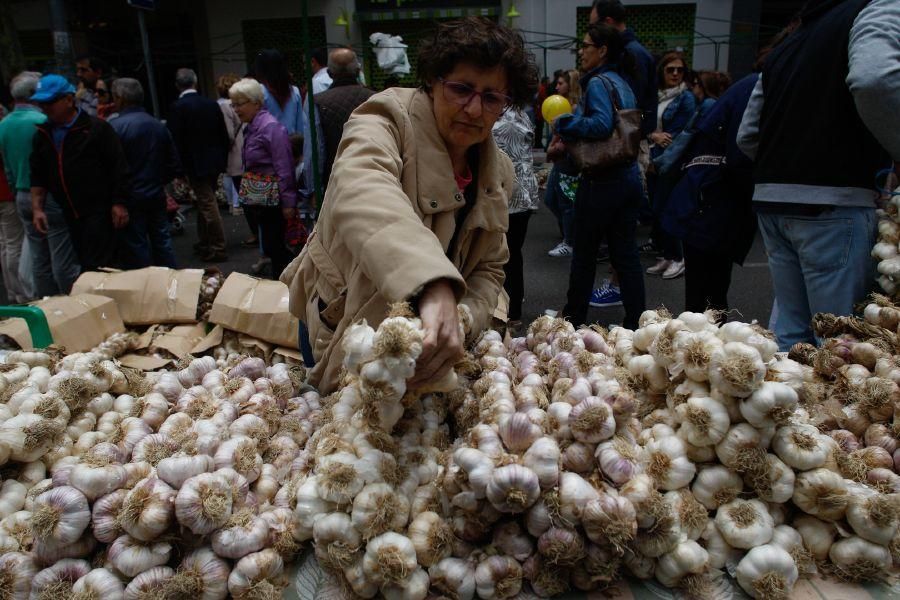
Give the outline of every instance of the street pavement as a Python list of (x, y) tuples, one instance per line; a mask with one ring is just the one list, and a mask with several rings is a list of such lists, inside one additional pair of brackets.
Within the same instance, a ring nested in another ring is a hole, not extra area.
[[(525, 299), (523, 309), (523, 321), (529, 322), (549, 310), (560, 310), (565, 302), (569, 270), (569, 258), (550, 258), (546, 252), (558, 243), (560, 236), (554, 216), (543, 205), (531, 219), (524, 249), (525, 273)], [(767, 326), (773, 298), (770, 277), (761, 240), (757, 238), (744, 266), (735, 266), (729, 300), (732, 311), (731, 318), (747, 321), (755, 319)], [(216, 264), (225, 274), (235, 271), (251, 273), (251, 267), (259, 258), (258, 249), (243, 247), (240, 242), (248, 237), (249, 230), (244, 217), (223, 211), (223, 219), (228, 246), (229, 261)], [(657, 276), (645, 275), (647, 307), (664, 306), (676, 314), (684, 309), (684, 278), (666, 281)], [(173, 240), (179, 268), (212, 266), (205, 264), (193, 253), (192, 245), (196, 240), (196, 212), (188, 209), (183, 233), (174, 236)], [(605, 325), (621, 323), (624, 314), (621, 307), (590, 308), (589, 319)], [(598, 285), (608, 275), (609, 263), (598, 263), (596, 281)], [(655, 256), (645, 254), (641, 256), (644, 269), (654, 264)], [(639, 243), (643, 243), (649, 235), (648, 228), (639, 228)], [(270, 276), (267, 270), (262, 276)]]

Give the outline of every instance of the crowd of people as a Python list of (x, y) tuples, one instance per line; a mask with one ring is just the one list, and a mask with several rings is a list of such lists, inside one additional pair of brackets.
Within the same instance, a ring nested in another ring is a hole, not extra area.
[[(199, 93), (197, 74), (189, 68), (178, 69), (173, 83), (179, 94), (163, 122), (146, 112), (142, 83), (131, 77), (112, 77), (104, 61), (87, 55), (74, 61), (78, 87), (60, 75), (22, 72), (10, 81), (13, 109), (0, 122), (0, 261), (9, 302), (19, 303), (68, 291), (81, 272), (106, 267), (137, 268), (154, 265), (176, 267), (170, 229), (175, 190), (184, 190), (198, 213), (195, 252), (199, 260), (207, 264), (228, 260), (220, 202), (244, 214), (250, 232), (243, 245), (260, 248), (260, 260), (252, 269), (257, 273), (268, 267), (276, 278), (303, 244), (307, 231), (298, 209), (314, 207), (312, 161), (302, 161), (311, 151), (306, 96), (294, 85), (284, 56), (276, 49), (261, 50), (248, 77), (227, 74), (217, 78), (217, 102)], [(320, 155), (318, 176), (326, 182), (349, 113), (375, 92), (359, 84), (360, 64), (353, 50), (341, 48), (329, 52), (317, 48), (311, 59), (317, 134)]]
[[(362, 317), (375, 326), (398, 300), (413, 302), (429, 332), (414, 383), (446, 372), (462, 351), (458, 303), (465, 304), (474, 331), (500, 316), (514, 332), (521, 326), (525, 266), (523, 252), (530, 218), (540, 203), (532, 149), (544, 147), (551, 165), (543, 200), (557, 219), (561, 238), (548, 255), (571, 261), (563, 315), (577, 325), (587, 322), (589, 306), (623, 305), (625, 327), (635, 328), (646, 306), (645, 275), (685, 279), (685, 308), (697, 312), (713, 307), (725, 319), (733, 263), (743, 262), (759, 229), (769, 258), (776, 299), (772, 324), (782, 350), (799, 341), (815, 341), (808, 325), (815, 311), (850, 314), (872, 285), (876, 200), (875, 173), (900, 165), (900, 4), (893, 0), (812, 0), (760, 55), (755, 72), (733, 83), (727, 73), (693, 70), (682, 51), (653, 55), (639, 42), (620, 0), (595, 0), (586, 32), (579, 42), (579, 66), (538, 82), (538, 69), (520, 34), (484, 18), (441, 23), (420, 48), (417, 89), (392, 87), (377, 95), (361, 83), (359, 59), (349, 47), (311, 55), (312, 90), (294, 85), (284, 55), (275, 49), (260, 51), (248, 76), (224, 75), (217, 80), (217, 101), (198, 94), (196, 73), (179, 68), (174, 82), (179, 94), (164, 124), (145, 112), (142, 86), (135, 78), (109, 78), (104, 64), (93, 57), (77, 60), (78, 88), (57, 74), (21, 73), (10, 84), (16, 108), (0, 122), (0, 151), (9, 192), (0, 205), (0, 265), (11, 302), (67, 291), (81, 271), (107, 266), (176, 265), (168, 224), (167, 183), (188, 188), (197, 211), (197, 254), (205, 263), (227, 260), (227, 245), (216, 190), (220, 178), (230, 205), (243, 211), (250, 233), (242, 243), (260, 250), (256, 272), (267, 266), (291, 288), (291, 310), (301, 321), (301, 346), (314, 378), (326, 390), (340, 375), (342, 332)], [(548, 123), (541, 118), (541, 102), (552, 93), (566, 97), (573, 109)], [(610, 262), (610, 278), (595, 287), (597, 264)], [(301, 213), (318, 218), (308, 239)], [(640, 252), (656, 253), (656, 263), (644, 270)], [(639, 245), (638, 226), (650, 226), (650, 241)]]

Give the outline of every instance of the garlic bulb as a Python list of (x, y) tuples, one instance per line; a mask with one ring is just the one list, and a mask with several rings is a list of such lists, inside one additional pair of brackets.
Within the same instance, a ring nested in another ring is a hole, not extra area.
[(518, 412), (511, 415), (505, 416), (499, 421), (499, 434), (505, 445), (509, 450), (516, 453), (520, 453), (526, 450), (536, 441), (541, 437), (542, 433), (541, 428), (533, 423), (524, 413)]
[(125, 589), (124, 596), (125, 600), (143, 600), (147, 598), (159, 597), (164, 595), (164, 589), (166, 584), (176, 572), (169, 567), (154, 567), (141, 573), (129, 582)]
[[(493, 537), (493, 546), (502, 553), (506, 554), (520, 561), (527, 559), (534, 552), (534, 545), (530, 537), (522, 529), (518, 523), (513, 521), (498, 525), (494, 528)], [(421, 553), (419, 553), (417, 548), (417, 555), (421, 564)]]
[(283, 579), (284, 563), (278, 553), (271, 549), (267, 549), (243, 557), (236, 564), (228, 578), (228, 592), (236, 599), (252, 597), (252, 593), (267, 597), (278, 597), (286, 583)]
[(707, 551), (696, 542), (690, 540), (681, 543), (673, 550), (660, 557), (655, 572), (655, 577), (663, 585), (667, 587), (676, 587), (687, 575), (698, 575), (702, 573), (708, 568), (709, 558)]
[(710, 519), (701, 537), (703, 547), (707, 550), (709, 558), (709, 566), (714, 569), (721, 569), (727, 567), (731, 568), (737, 564), (743, 556), (743, 551), (730, 546), (718, 530), (714, 520)]
[(215, 473), (204, 473), (186, 480), (179, 490), (175, 499), (175, 514), (179, 523), (199, 535), (205, 535), (211, 533), (226, 523), (232, 512), (233, 498), (232, 488), (225, 479)]
[(890, 551), (885, 547), (865, 540), (859, 537), (853, 536), (834, 542), (829, 551), (829, 558), (841, 577), (850, 581), (874, 580), (883, 576), (891, 566), (892, 560)]
[(736, 579), (743, 590), (751, 597), (765, 600), (773, 598), (788, 598), (799, 576), (797, 567), (788, 552), (778, 546), (767, 544), (752, 548), (738, 564), (736, 570)]
[(740, 342), (728, 342), (723, 346), (715, 350), (711, 356), (709, 366), (709, 379), (712, 385), (718, 388), (727, 394), (742, 398), (749, 396), (762, 385), (766, 370), (765, 363), (756, 348)]
[(338, 512), (333, 512), (317, 520), (313, 528), (313, 537), (315, 541), (315, 551), (318, 561), (327, 568), (342, 569), (352, 566), (362, 546), (362, 538), (353, 526), (349, 514)]
[(469, 561), (456, 558), (445, 558), (428, 569), (430, 579), (432, 587), (449, 597), (461, 600), (472, 600), (476, 591), (475, 570)]
[(793, 559), (800, 573), (816, 573), (817, 569), (812, 555), (810, 551), (806, 549), (803, 539), (799, 532), (795, 529), (787, 525), (782, 524), (775, 527), (773, 537), (770, 543), (783, 549), (789, 553)]
[(888, 547), (898, 530), (898, 520), (900, 520), (900, 506), (897, 495), (875, 494), (868, 496), (853, 493), (847, 506), (846, 519), (858, 536), (868, 541)]
[(615, 432), (616, 424), (611, 407), (604, 401), (596, 397), (588, 397), (583, 400), (570, 411), (567, 422), (572, 435), (576, 440), (587, 443), (595, 444), (611, 437)]
[[(408, 499), (403, 494), (397, 494), (391, 486), (385, 483), (375, 483), (366, 485), (353, 501), (351, 516), (353, 525), (366, 540), (396, 530), (401, 530), (407, 525), (410, 507)], [(299, 490), (298, 492), (298, 512), (299, 510)]]
[(522, 458), (522, 465), (533, 471), (537, 476), (540, 487), (545, 490), (555, 487), (558, 483), (559, 478), (561, 454), (559, 446), (553, 438), (547, 437), (540, 437), (525, 452)]
[(564, 566), (572, 566), (584, 557), (585, 545), (582, 535), (574, 529), (559, 527), (552, 527), (542, 534), (538, 540), (537, 548), (539, 553), (544, 557), (549, 565)]
[(211, 545), (214, 552), (223, 558), (238, 559), (263, 548), (268, 538), (269, 526), (265, 520), (246, 509), (233, 514), (229, 520), (219, 529), (211, 535)]
[(7, 448), (11, 459), (20, 462), (31, 462), (37, 460), (52, 448), (55, 440), (63, 431), (62, 425), (54, 419), (48, 419), (35, 414), (20, 414), (0, 423), (0, 446)]
[(137, 483), (127, 494), (119, 511), (119, 522), (123, 530), (136, 539), (142, 541), (151, 541), (167, 530), (173, 519), (173, 506), (176, 496), (175, 491), (162, 481), (155, 478), (146, 478)]
[(829, 455), (829, 446), (825, 444), (817, 428), (810, 425), (790, 425), (779, 428), (772, 440), (772, 448), (776, 455), (788, 465), (798, 470), (806, 471), (823, 466)]
[(616, 435), (612, 439), (605, 441), (598, 445), (595, 454), (598, 466), (604, 476), (616, 485), (623, 485), (643, 470), (640, 462), (641, 454), (640, 447), (631, 441), (620, 435)]
[(724, 406), (711, 398), (703, 397), (691, 397), (683, 404), (678, 406), (676, 411), (682, 421), (681, 429), (689, 442), (697, 446), (710, 446), (718, 443), (724, 438), (730, 427), (730, 420), (728, 412)]
[(405, 536), (392, 532), (387, 532), (371, 539), (367, 544), (363, 560), (363, 570), (370, 579), (380, 585), (387, 583), (398, 583), (408, 578), (417, 567), (416, 552), (412, 542)]
[(657, 486), (665, 490), (676, 490), (689, 484), (696, 473), (696, 466), (685, 455), (685, 445), (675, 436), (668, 436), (661, 439), (649, 441), (645, 446), (645, 471), (656, 482)]
[(630, 500), (623, 496), (615, 496), (608, 494), (602, 494), (597, 498), (592, 500), (585, 505), (581, 517), (581, 523), (588, 538), (596, 544), (609, 544), (620, 551), (624, 550), (637, 533), (637, 522), (635, 509)]
[(408, 535), (415, 549), (418, 563), (427, 568), (446, 558), (450, 557), (452, 549), (453, 532), (444, 520), (437, 513), (426, 511), (416, 516), (409, 525)]
[(208, 548), (203, 547), (191, 552), (183, 559), (175, 574), (166, 584), (164, 590), (168, 597), (183, 597), (187, 596), (200, 600), (224, 600), (228, 594), (227, 587), (227, 582), (231, 569), (226, 561), (218, 557)]
[(513, 513), (523, 512), (535, 502), (540, 494), (540, 486), (538, 478), (534, 471), (526, 467), (513, 464), (494, 469), (486, 489), (486, 497), (496, 509), (502, 512)]
[(85, 560), (69, 559), (62, 559), (51, 566), (40, 571), (34, 576), (31, 583), (30, 598), (41, 600), (45, 598), (66, 598), (71, 596), (73, 587), (76, 581), (88, 574), (91, 570), (90, 566)]
[(521, 565), (512, 557), (496, 555), (487, 558), (478, 563), (475, 572), (475, 583), (478, 596), (486, 600), (510, 598), (521, 592), (523, 572)]
[(737, 499), (718, 508), (715, 518), (716, 525), (723, 537), (732, 547), (746, 549), (768, 543), (774, 534), (774, 522), (765, 504), (757, 500), (743, 500)]
[(692, 485), (691, 490), (698, 501), (709, 510), (713, 510), (736, 499), (743, 489), (743, 483), (739, 475), (720, 464), (701, 468)]
[(834, 524), (823, 521), (815, 517), (808, 515), (802, 515), (793, 520), (792, 524), (801, 536), (805, 547), (812, 555), (815, 560), (821, 562), (827, 559), (830, 548), (838, 532)]
[(250, 484), (257, 479), (261, 472), (263, 461), (257, 450), (257, 442), (251, 438), (243, 436), (235, 436), (221, 443), (216, 451), (214, 456), (216, 469), (231, 468), (244, 476)]
[(823, 468), (820, 468), (804, 472), (797, 475), (792, 499), (797, 506), (806, 513), (827, 521), (837, 521), (844, 517), (849, 500), (846, 483), (840, 475)]
[(93, 534), (101, 543), (111, 543), (124, 532), (123, 531), (119, 517), (122, 505), (129, 492), (125, 488), (115, 491), (100, 498), (93, 504), (91, 521)]
[(467, 476), (469, 486), (477, 498), (484, 498), (486, 493), (487, 486), (493, 473), (494, 463), (487, 455), (480, 451), (472, 448), (460, 448), (453, 453), (453, 461)]
[(76, 581), (72, 588), (74, 600), (124, 600), (124, 585), (113, 573), (103, 568), (99, 568), (91, 571)]
[(18, 511), (24, 507), (29, 489), (25, 485), (13, 479), (7, 479), (0, 487), (0, 519), (4, 518)]
[(168, 560), (172, 549), (170, 544), (165, 542), (142, 542), (128, 535), (123, 535), (116, 539), (110, 546), (108, 552), (108, 559), (117, 570), (129, 577), (133, 577), (142, 572), (156, 566), (164, 565)]
[(161, 459), (156, 466), (158, 478), (176, 490), (180, 488), (185, 481), (196, 475), (213, 471), (216, 465), (213, 458), (205, 454), (190, 455), (186, 454), (178, 454)]
[(745, 420), (755, 427), (760, 428), (786, 424), (793, 413), (798, 403), (798, 395), (789, 385), (774, 381), (764, 381), (750, 396), (741, 401), (740, 406), (741, 413)]
[(72, 487), (64, 486), (47, 491), (36, 498), (32, 519), (32, 525), (35, 538), (61, 545), (70, 544), (76, 541), (86, 529), (92, 518), (87, 500), (81, 492)]

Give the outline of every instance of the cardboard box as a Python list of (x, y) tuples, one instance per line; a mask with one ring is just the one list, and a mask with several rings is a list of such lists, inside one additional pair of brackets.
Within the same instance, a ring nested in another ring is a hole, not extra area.
[(164, 267), (150, 267), (131, 271), (87, 272), (81, 275), (73, 286), (72, 294), (89, 293), (110, 297), (116, 301), (124, 323), (128, 325), (173, 324), (196, 323), (196, 314), (199, 300), (203, 271), (199, 269), (174, 270)]
[[(56, 296), (31, 303), (42, 309), (46, 316), (55, 345), (61, 346), (69, 353), (88, 351), (101, 343), (114, 333), (125, 331), (125, 326), (119, 312), (116, 301), (105, 296), (89, 294), (74, 294), (70, 296)], [(0, 323), (0, 333), (9, 336), (24, 349), (32, 348), (32, 341), (26, 322), (20, 318), (11, 318)]]
[(279, 281), (265, 280), (234, 272), (226, 280), (215, 299), (209, 318), (210, 322), (264, 341), (280, 346), (295, 348), (299, 347), (298, 336), (299, 321), (288, 311), (289, 293), (287, 286)]

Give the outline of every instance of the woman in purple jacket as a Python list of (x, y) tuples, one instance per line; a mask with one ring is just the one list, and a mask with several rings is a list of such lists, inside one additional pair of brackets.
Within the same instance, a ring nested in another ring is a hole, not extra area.
[(296, 212), (297, 199), (291, 146), (287, 130), (264, 107), (264, 92), (261, 84), (253, 79), (245, 78), (232, 85), (229, 94), (235, 112), (243, 123), (247, 124), (244, 131), (243, 148), (243, 173), (239, 195), (244, 210), (253, 214), (257, 220), (263, 253), (272, 261), (273, 278), (277, 280), (291, 258), (284, 240), (286, 223)]

